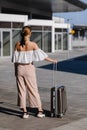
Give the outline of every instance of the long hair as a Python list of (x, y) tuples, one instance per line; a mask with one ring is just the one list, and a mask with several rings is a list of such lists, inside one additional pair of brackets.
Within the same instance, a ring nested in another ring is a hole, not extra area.
[(25, 36), (30, 35), (31, 35), (31, 32), (32, 30), (30, 26), (24, 26), (22, 29), (21, 34), (21, 38), (20, 45), (23, 47), (25, 44), (25, 38), (24, 40)]

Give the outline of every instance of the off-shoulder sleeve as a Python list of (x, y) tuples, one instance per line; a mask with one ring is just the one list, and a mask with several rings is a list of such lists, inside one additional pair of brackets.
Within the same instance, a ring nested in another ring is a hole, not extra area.
[(41, 61), (48, 57), (48, 56), (43, 50), (39, 49), (35, 50), (33, 52), (33, 61)]
[(15, 52), (13, 53), (11, 61), (14, 63), (15, 63), (18, 58), (18, 54), (17, 51), (13, 51)]

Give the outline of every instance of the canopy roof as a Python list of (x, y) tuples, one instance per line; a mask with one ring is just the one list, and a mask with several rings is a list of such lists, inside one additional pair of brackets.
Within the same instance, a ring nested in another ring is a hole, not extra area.
[(83, 2), (80, 0), (0, 0), (0, 9), (1, 13), (20, 14), (38, 14), (46, 16), (52, 15), (52, 13), (61, 12), (66, 12), (79, 11), (83, 10), (87, 8), (87, 4)]

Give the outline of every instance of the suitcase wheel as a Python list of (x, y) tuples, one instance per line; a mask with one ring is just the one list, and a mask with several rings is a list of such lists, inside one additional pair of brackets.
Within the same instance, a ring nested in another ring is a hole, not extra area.
[(55, 117), (54, 113), (51, 113), (51, 117)]

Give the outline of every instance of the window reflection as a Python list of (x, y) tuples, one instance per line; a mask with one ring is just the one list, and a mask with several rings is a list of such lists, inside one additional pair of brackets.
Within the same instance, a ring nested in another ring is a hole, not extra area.
[(0, 22), (0, 28), (11, 28), (11, 22)]
[(45, 51), (46, 52), (51, 52), (51, 27), (49, 26), (31, 26), (32, 28), (32, 35), (31, 40), (37, 43), (39, 47)]
[(20, 31), (22, 30), (13, 30), (12, 33), (12, 53), (14, 50), (15, 45), (19, 40), (20, 42)]
[(3, 32), (3, 56), (10, 56), (10, 32)]

